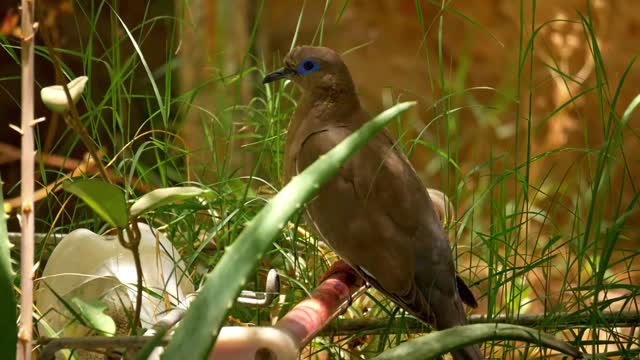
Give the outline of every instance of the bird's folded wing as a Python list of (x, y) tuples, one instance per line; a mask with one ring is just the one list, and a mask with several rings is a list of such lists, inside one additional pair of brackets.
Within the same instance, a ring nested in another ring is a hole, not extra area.
[[(320, 190), (317, 197), (308, 206), (308, 213), (317, 231), (342, 258), (355, 268), (373, 285), (413, 314), (425, 319), (430, 312), (428, 302), (417, 288), (415, 280), (416, 262), (416, 233), (424, 213), (423, 206), (415, 199), (420, 199), (419, 193), (425, 189), (420, 185), (417, 189), (411, 178), (411, 170), (390, 146), (390, 140), (383, 134), (374, 138), (352, 157), (338, 172), (335, 177), (325, 184)], [(301, 171), (352, 133), (352, 129), (345, 127), (329, 127), (310, 134), (302, 143), (297, 156), (297, 169)]]

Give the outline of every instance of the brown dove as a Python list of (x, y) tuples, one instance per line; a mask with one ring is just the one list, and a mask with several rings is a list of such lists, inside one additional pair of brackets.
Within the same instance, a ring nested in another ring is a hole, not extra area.
[[(441, 329), (445, 329), (465, 324), (466, 320), (462, 302), (477, 307), (473, 294), (457, 275), (448, 238), (439, 220), (426, 188), (405, 156), (397, 147), (388, 131), (384, 130), (373, 138), (344, 165), (333, 178), (320, 188), (316, 198), (307, 205), (307, 217), (314, 231), (347, 263), (368, 282), (414, 316)], [(294, 48), (284, 59), (284, 67), (267, 75), (263, 80), (264, 84), (281, 79), (289, 79), (301, 88), (302, 94), (289, 125), (284, 150), (284, 177), (285, 183), (362, 126), (370, 117), (361, 107), (350, 73), (338, 54), (329, 48), (304, 46)], [(478, 346), (469, 346), (451, 353), (455, 359), (483, 359)]]

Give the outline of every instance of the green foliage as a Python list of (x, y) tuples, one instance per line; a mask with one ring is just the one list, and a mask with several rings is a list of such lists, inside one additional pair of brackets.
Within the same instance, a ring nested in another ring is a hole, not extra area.
[(99, 179), (82, 179), (65, 182), (64, 185), (65, 190), (76, 195), (80, 198), (87, 204), (103, 219), (115, 228), (121, 229), (127, 226), (129, 218), (129, 213), (124, 192), (118, 186), (107, 183)]
[(64, 182), (64, 188), (65, 190), (76, 195), (80, 198), (105, 221), (115, 228), (122, 229), (128, 224), (129, 216), (134, 217), (138, 217), (147, 213), (159, 207), (165, 206), (181, 200), (187, 200), (199, 196), (213, 196), (213, 191), (194, 187), (176, 187), (156, 189), (142, 196), (134, 202), (130, 209), (127, 206), (124, 193), (120, 188), (112, 184), (107, 183), (99, 179), (81, 179)]
[(208, 277), (198, 296), (192, 303), (163, 355), (163, 359), (204, 358), (211, 349), (228, 310), (232, 305), (251, 271), (267, 249), (280, 229), (284, 227), (288, 219), (306, 203), (316, 192), (321, 185), (331, 178), (346, 161), (376, 133), (397, 116), (411, 107), (415, 103), (401, 103), (385, 111), (367, 123), (337, 146), (319, 159), (298, 175), (269, 202), (247, 226)]
[(77, 313), (84, 319), (86, 324), (100, 333), (100, 335), (104, 335), (111, 336), (115, 334), (116, 330), (116, 325), (113, 319), (108, 315), (103, 312), (108, 308), (99, 300), (85, 301), (79, 298), (73, 298), (71, 301), (77, 309)]
[[(15, 274), (12, 269), (10, 254), (11, 243), (9, 241), (4, 211), (0, 215), (0, 329), (3, 335), (0, 338), (0, 354), (9, 359), (15, 358), (17, 337), (16, 310), (16, 298), (13, 289), (13, 281)], [(3, 200), (2, 181), (0, 181), (0, 204)]]
[(180, 200), (185, 200), (200, 196), (210, 196), (214, 193), (212, 191), (195, 187), (173, 187), (169, 188), (163, 188), (154, 190), (140, 197), (130, 208), (131, 216), (136, 217), (140, 216), (157, 208), (163, 206), (173, 203)]
[(406, 342), (375, 357), (374, 360), (384, 360), (401, 359), (412, 360), (435, 359), (439, 356), (451, 351), (468, 345), (487, 341), (506, 340), (524, 341), (538, 344), (545, 347), (562, 352), (575, 358), (581, 357), (579, 352), (562, 340), (537, 330), (521, 326), (506, 324), (476, 324), (451, 328), (446, 330), (434, 332)]

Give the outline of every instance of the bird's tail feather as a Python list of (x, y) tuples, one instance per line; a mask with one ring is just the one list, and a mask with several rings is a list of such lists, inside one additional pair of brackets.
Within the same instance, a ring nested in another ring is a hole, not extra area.
[(456, 283), (458, 291), (462, 301), (467, 305), (473, 308), (477, 308), (478, 305), (474, 295), (465, 283), (460, 277), (460, 276), (456, 274)]
[[(457, 297), (453, 299), (432, 296), (432, 299), (437, 300), (432, 302), (435, 314), (436, 326), (439, 330), (442, 330), (466, 324), (466, 317), (461, 299)], [(451, 354), (454, 360), (482, 360), (485, 359), (477, 345), (470, 345), (452, 352)], [(464, 284), (460, 279), (457, 285)]]

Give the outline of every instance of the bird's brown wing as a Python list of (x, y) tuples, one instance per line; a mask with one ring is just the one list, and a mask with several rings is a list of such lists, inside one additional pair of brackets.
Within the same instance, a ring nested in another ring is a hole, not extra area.
[[(431, 205), (425, 190), (404, 158), (390, 146), (390, 139), (384, 134), (379, 134), (358, 152), (338, 171), (337, 175), (320, 189), (318, 195), (307, 207), (309, 215), (317, 231), (342, 258), (363, 274), (370, 283), (413, 314), (425, 320), (430, 320), (430, 297), (438, 298), (455, 297), (455, 278), (448, 240), (438, 239), (439, 243), (433, 244), (428, 235), (431, 226), (440, 226)], [(302, 144), (296, 157), (298, 172), (305, 168), (352, 133), (352, 129), (345, 127), (327, 127), (308, 136)]]

